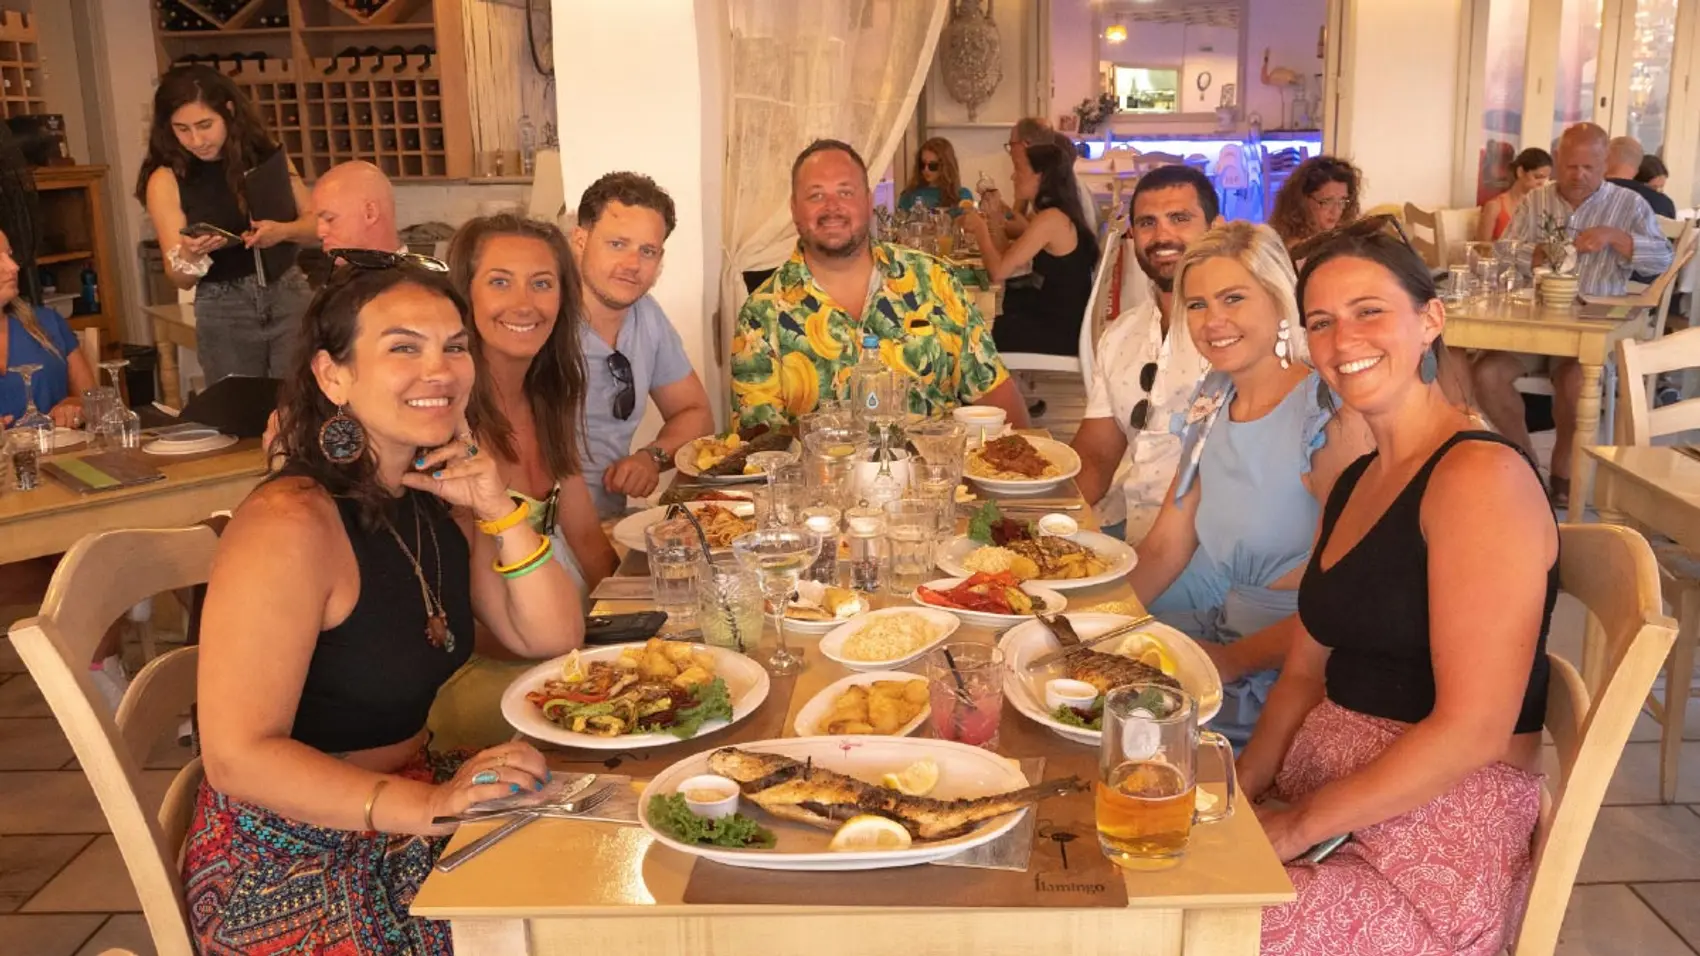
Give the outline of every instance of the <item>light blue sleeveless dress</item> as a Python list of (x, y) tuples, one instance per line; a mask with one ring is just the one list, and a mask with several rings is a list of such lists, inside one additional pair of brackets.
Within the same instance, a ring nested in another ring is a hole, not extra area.
[[(1333, 413), (1319, 402), (1320, 379), (1314, 372), (1296, 386), (1275, 409), (1255, 421), (1233, 422), (1227, 413), (1235, 392), (1226, 372), (1208, 373), (1187, 413), (1172, 425), (1183, 441), (1177, 497), (1186, 495), (1197, 481), (1202, 495), (1195, 522), (1198, 546), (1181, 575), (1147, 609), (1160, 620), (1200, 640), (1226, 645), (1297, 612), (1298, 589), (1276, 590), (1268, 586), (1307, 562), (1318, 526), (1320, 506), (1301, 479), (1310, 472), (1312, 455), (1325, 444), (1324, 428)], [(1248, 740), (1279, 671), (1269, 670), (1248, 675), (1225, 686), (1221, 711), (1209, 724), (1240, 749)]]

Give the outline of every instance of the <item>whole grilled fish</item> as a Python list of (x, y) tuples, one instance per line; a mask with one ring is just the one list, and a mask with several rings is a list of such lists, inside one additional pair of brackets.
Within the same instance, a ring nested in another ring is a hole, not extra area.
[(874, 814), (892, 819), (905, 827), (918, 840), (943, 840), (966, 834), (979, 823), (1047, 798), (1082, 791), (1087, 787), (1078, 777), (1046, 781), (1029, 788), (972, 799), (944, 800), (910, 796), (779, 755), (726, 748), (715, 751), (708, 760), (710, 771), (738, 782), (743, 795), (776, 817), (834, 831), (841, 823), (859, 814)]
[[(1179, 681), (1160, 670), (1135, 659), (1094, 650), (1084, 650), (1071, 655), (1063, 662), (1071, 678), (1091, 684), (1103, 695), (1115, 688), (1134, 683), (1153, 683), (1177, 689), (1183, 689)], [(1050, 629), (1064, 647), (1076, 646), (1080, 643), (1071, 626), (1061, 626)]]

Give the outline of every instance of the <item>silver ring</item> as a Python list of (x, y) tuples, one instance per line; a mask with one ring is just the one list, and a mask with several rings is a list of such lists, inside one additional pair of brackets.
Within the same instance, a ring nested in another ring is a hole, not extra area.
[(486, 770), (478, 773), (472, 779), (473, 785), (485, 785), (494, 784), (499, 781), (499, 776), (495, 770)]

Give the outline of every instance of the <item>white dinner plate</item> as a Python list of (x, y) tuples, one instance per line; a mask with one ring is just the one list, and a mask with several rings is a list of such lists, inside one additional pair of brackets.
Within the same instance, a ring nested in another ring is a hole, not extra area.
[[(824, 620), (800, 620), (793, 617), (788, 613), (785, 622), (785, 631), (788, 636), (794, 633), (818, 636), (826, 634), (858, 615), (866, 612), (870, 608), (866, 594), (857, 593), (858, 606), (850, 616)], [(811, 588), (820, 588), (824, 589), (824, 585), (810, 581), (799, 581), (798, 592)], [(766, 616), (771, 623), (776, 619), (770, 608)]]
[[(969, 624), (1002, 629), (1031, 620), (1032, 614), (1003, 614), (962, 609), (928, 602), (922, 599), (918, 589), (909, 596), (916, 605), (944, 610), (955, 615)], [(1034, 599), (1035, 613), (1057, 614), (1063, 611), (1067, 604), (1066, 597), (1055, 591), (1029, 582), (1022, 585), (1021, 590)], [(966, 577), (940, 579), (927, 582), (922, 585), (935, 591), (944, 591), (955, 587), (966, 581)]]
[[(844, 871), (900, 867), (930, 862), (994, 840), (1015, 826), (1026, 809), (984, 821), (967, 834), (947, 840), (917, 842), (905, 849), (832, 852), (828, 847), (833, 832), (782, 820), (764, 811), (748, 798), (741, 799), (738, 811), (774, 831), (777, 845), (770, 849), (736, 849), (683, 843), (653, 828), (647, 816), (651, 798), (673, 794), (690, 777), (706, 773), (712, 750), (690, 755), (657, 774), (640, 795), (640, 823), (661, 845), (727, 865), (771, 870)], [(866, 736), (840, 736), (777, 739), (738, 745), (740, 750), (776, 754), (875, 784), (887, 773), (898, 772), (923, 759), (931, 758), (939, 768), (939, 783), (929, 797), (945, 800), (982, 797), (1021, 789), (1029, 784), (1012, 761), (976, 746), (925, 738)]]
[[(999, 642), (1007, 665), (1004, 684), (1005, 696), (1022, 714), (1067, 739), (1098, 746), (1102, 732), (1075, 727), (1054, 719), (1045, 704), (1044, 684), (1051, 679), (1067, 676), (1061, 665), (1052, 665), (1031, 675), (1026, 669), (1028, 663), (1061, 647), (1042, 622), (1031, 620), (1006, 632)], [(1219, 674), (1207, 655), (1191, 638), (1171, 626), (1153, 621), (1141, 627), (1138, 631), (1162, 643), (1174, 659), (1177, 671), (1175, 676), (1186, 692), (1197, 700), (1199, 724), (1207, 722), (1220, 710), (1223, 692)], [(1083, 642), (1133, 620), (1127, 616), (1089, 612), (1065, 614)]]
[(54, 428), (53, 449), (55, 453), (84, 445), (90, 437), (86, 431), (59, 427)]
[[(798, 737), (825, 736), (824, 732), (816, 728), (832, 713), (833, 704), (842, 693), (852, 686), (868, 685), (881, 680), (930, 682), (926, 678), (911, 672), (882, 670), (849, 675), (827, 686), (810, 698), (797, 713), (792, 727)], [(912, 734), (926, 722), (931, 713), (930, 700), (916, 716), (890, 736), (900, 737)]]
[[(964, 477), (995, 495), (1015, 496), (1042, 494), (1056, 489), (1077, 475), (1081, 469), (1081, 460), (1077, 452), (1067, 444), (1053, 439), (1033, 436), (1024, 436), (1045, 459), (1061, 467), (1061, 472), (1055, 476), (1031, 479), (993, 479), (968, 474)], [(968, 453), (970, 458), (978, 454), (978, 449), (970, 449)]]
[(675, 454), (674, 464), (679, 474), (698, 482), (709, 484), (731, 484), (758, 483), (766, 480), (763, 474), (748, 475), (742, 474), (721, 476), (704, 474), (696, 465), (696, 455), (699, 444), (705, 439), (700, 438), (692, 440), (681, 446)]
[[(681, 739), (669, 733), (628, 734), (612, 737), (575, 733), (545, 718), (540, 708), (527, 699), (526, 694), (542, 687), (545, 681), (558, 677), (568, 654), (530, 668), (512, 683), (501, 698), (501, 712), (511, 726), (532, 738), (566, 746), (600, 750), (634, 750), (682, 743)], [(715, 674), (726, 682), (734, 712), (731, 722), (720, 720), (706, 722), (698, 731), (699, 737), (744, 719), (761, 705), (769, 693), (770, 679), (765, 669), (749, 657), (724, 648), (695, 644), (694, 648), (713, 654)], [(580, 651), (580, 660), (586, 667), (595, 661), (614, 661), (627, 648), (643, 648), (643, 642), (604, 646)]]
[(162, 456), (181, 456), (201, 454), (219, 450), (236, 444), (239, 439), (235, 436), (215, 433), (209, 437), (204, 437), (193, 440), (173, 440), (178, 436), (169, 436), (155, 439), (142, 445), (142, 451), (148, 454)]
[[(895, 669), (914, 662), (945, 640), (959, 628), (961, 621), (957, 616), (943, 609), (927, 607), (897, 606), (865, 613), (840, 624), (821, 639), (819, 650), (826, 657), (852, 670), (866, 671)], [(929, 621), (940, 631), (932, 640), (898, 657), (876, 661), (854, 661), (843, 657), (843, 644), (852, 636), (873, 620), (898, 614), (920, 615)]]
[[(1023, 583), (1057, 591), (1082, 589), (1112, 582), (1130, 572), (1137, 562), (1137, 555), (1134, 549), (1125, 542), (1099, 532), (1081, 531), (1067, 537), (1072, 541), (1094, 551), (1109, 562), (1109, 566), (1104, 572), (1091, 577), (1075, 579), (1036, 579)], [(952, 576), (967, 577), (972, 573), (964, 563), (968, 556), (983, 545), (963, 534), (952, 539), (938, 552), (937, 563), (939, 568)]]
[[(664, 520), (668, 507), (658, 506), (624, 517), (615, 526), (611, 535), (615, 541), (633, 551), (647, 552), (645, 529)], [(741, 517), (753, 518), (756, 509), (752, 502), (740, 502), (723, 501), (719, 502), (688, 502), (685, 506), (694, 513), (698, 512), (712, 505), (722, 507)]]

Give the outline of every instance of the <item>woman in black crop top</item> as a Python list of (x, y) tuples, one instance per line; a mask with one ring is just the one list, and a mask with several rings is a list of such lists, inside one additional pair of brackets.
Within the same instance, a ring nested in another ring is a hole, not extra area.
[[(406, 907), (442, 848), (434, 818), (461, 812), (473, 803), (541, 786), (548, 773), (541, 755), (526, 743), (507, 743), (467, 758), (427, 751), (426, 715), (440, 686), (471, 654), (476, 620), (513, 652), (536, 659), (565, 653), (582, 643), (583, 608), (569, 577), (505, 489), (495, 460), (469, 437), (502, 425), (484, 378), (477, 376), (465, 305), (442, 274), (406, 267), (367, 271), (344, 266), (315, 298), (303, 320), (301, 350), (281, 401), (283, 469), (246, 500), (225, 530), (212, 570), (201, 628), (198, 700), (205, 772), (183, 866), (192, 926), (202, 952), (238, 952), (256, 938), (281, 951), (447, 952), (445, 925), (407, 917)], [(345, 434), (358, 424), (362, 442)]]
[[(252, 213), (246, 176), (279, 152), (254, 108), (234, 82), (211, 67), (192, 65), (174, 68), (162, 75), (154, 97), (147, 156), (139, 172), (135, 196), (146, 207), (162, 250), (166, 278), (179, 289), (196, 289), (197, 358), (208, 385), (230, 375), (282, 378), (287, 372), (297, 323), (311, 295), (305, 277), (295, 265), (297, 244), (316, 242), (311, 196), (287, 159), (295, 216), (287, 221), (268, 220)], [(237, 242), (216, 234), (184, 236), (183, 229), (205, 223), (240, 238)]]
[(1263, 953), (1498, 953), (1524, 904), (1539, 797), (1540, 734), (1546, 691), (1545, 637), (1557, 589), (1557, 528), (1533, 465), (1446, 400), (1437, 381), (1444, 314), (1425, 264), (1403, 240), (1372, 221), (1344, 229), (1309, 252), (1297, 286), (1313, 363), (1335, 393), (1366, 420), (1379, 449), (1348, 467), (1331, 492), (1299, 597), (1300, 629), (1239, 767), (1240, 779), (1281, 859), (1292, 860), (1320, 841), (1346, 833), (1353, 838), (1321, 864), (1289, 864), (1297, 901), (1264, 911)]

